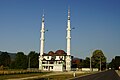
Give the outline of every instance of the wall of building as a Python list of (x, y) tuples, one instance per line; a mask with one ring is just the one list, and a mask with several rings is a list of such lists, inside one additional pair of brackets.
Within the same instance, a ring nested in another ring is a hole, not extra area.
[(44, 56), (42, 57), (46, 60), (52, 60), (50, 59), (55, 58), (55, 60), (62, 60), (60, 59), (65, 60), (65, 56)]

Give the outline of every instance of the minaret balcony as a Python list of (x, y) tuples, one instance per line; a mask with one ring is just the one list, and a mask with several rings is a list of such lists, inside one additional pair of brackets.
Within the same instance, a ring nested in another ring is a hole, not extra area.
[(65, 29), (68, 31), (71, 31), (71, 29), (69, 28)]
[(40, 31), (44, 33), (45, 31), (46, 30), (42, 30)]
[(46, 39), (43, 38), (41, 38), (39, 39), (44, 41)]
[(71, 37), (66, 37), (67, 39), (71, 39)]
[(68, 16), (68, 20), (70, 20), (70, 16)]

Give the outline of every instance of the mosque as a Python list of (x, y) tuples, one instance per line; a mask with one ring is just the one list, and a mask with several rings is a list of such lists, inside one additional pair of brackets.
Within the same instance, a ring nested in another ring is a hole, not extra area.
[(66, 31), (67, 29), (67, 34), (66, 38), (67, 42), (67, 52), (66, 52), (62, 50), (58, 50), (55, 52), (51, 51), (47, 53), (49, 54), (45, 54), (44, 51), (44, 46), (45, 36), (44, 38), (45, 32), (44, 19), (44, 15), (43, 13), (42, 20), (41, 34), (40, 43), (41, 41), (40, 45), (40, 49), (39, 64), (39, 70), (44, 71), (70, 71), (71, 69), (71, 62), (72, 58), (71, 60), (70, 47), (71, 40), (71, 36), (70, 32), (71, 34), (70, 19), (70, 9), (68, 9), (68, 18), (67, 23), (67, 27)]

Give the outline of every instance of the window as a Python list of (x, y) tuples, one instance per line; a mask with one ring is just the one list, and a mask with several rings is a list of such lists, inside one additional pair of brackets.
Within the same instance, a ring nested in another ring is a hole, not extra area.
[(63, 58), (64, 57), (60, 56), (59, 59), (62, 60)]
[(53, 69), (53, 66), (51, 66), (51, 69)]
[(45, 66), (42, 67), (45, 69)]
[(58, 64), (61, 64), (63, 62), (59, 61)]
[(54, 61), (50, 61), (50, 64), (54, 64)]
[(45, 64), (45, 62), (42, 62), (42, 64)]
[(48, 69), (48, 66), (46, 66), (46, 69)]

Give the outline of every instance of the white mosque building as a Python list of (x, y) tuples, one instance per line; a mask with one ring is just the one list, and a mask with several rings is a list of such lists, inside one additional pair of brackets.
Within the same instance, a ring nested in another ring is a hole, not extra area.
[(67, 37), (66, 35), (67, 43), (67, 52), (62, 51), (64, 50), (59, 50), (54, 53), (53, 51), (48, 52), (48, 54), (45, 54), (44, 51), (44, 46), (45, 36), (44, 38), (45, 32), (44, 19), (44, 15), (43, 13), (42, 20), (41, 35), (40, 41), (41, 41), (40, 45), (40, 49), (39, 64), (39, 70), (44, 71), (70, 71), (71, 69), (71, 61), (70, 46), (71, 40), (71, 36), (70, 32), (71, 34), (70, 19), (70, 10), (68, 10), (68, 16), (67, 27), (66, 31), (67, 29)]

